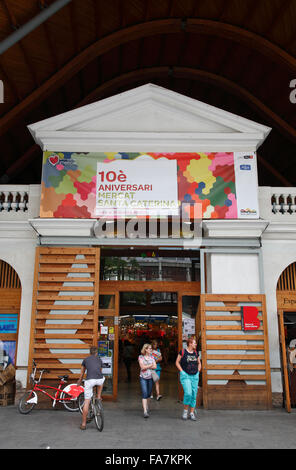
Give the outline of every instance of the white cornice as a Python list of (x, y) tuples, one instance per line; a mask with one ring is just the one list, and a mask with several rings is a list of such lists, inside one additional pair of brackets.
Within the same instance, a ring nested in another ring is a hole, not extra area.
[(39, 131), (37, 141), (43, 150), (65, 151), (72, 152), (90, 152), (123, 151), (130, 152), (134, 151), (147, 152), (157, 152), (161, 151), (166, 152), (193, 152), (200, 151), (207, 152), (218, 151), (222, 152), (241, 151), (256, 151), (261, 144), (262, 135), (255, 133), (244, 133), (240, 134), (234, 133), (172, 133), (164, 132), (160, 133), (144, 132), (105, 132)]
[(37, 237), (36, 231), (32, 227), (28, 221), (28, 220), (13, 221), (13, 220), (8, 221), (3, 219), (0, 224), (0, 238), (9, 238), (9, 239), (13, 238), (28, 239), (28, 238), (33, 239)]
[[(250, 220), (246, 221), (238, 220), (203, 220), (202, 224), (204, 232), (204, 236), (209, 239), (214, 238), (236, 239), (247, 238), (260, 238), (262, 234), (268, 225), (268, 221), (256, 220)], [(45, 219), (39, 218), (37, 219), (29, 219), (29, 222), (39, 235), (43, 237), (93, 237), (94, 235), (93, 229), (97, 219)], [(129, 244), (133, 244), (133, 240), (129, 240)]]
[(73, 237), (88, 237), (93, 235), (93, 227), (96, 221), (95, 219), (55, 219), (57, 218), (47, 219), (38, 218), (36, 219), (29, 219), (28, 221), (34, 229), (40, 236)]
[(268, 227), (264, 233), (262, 237), (263, 240), (275, 240), (279, 241), (286, 240), (296, 240), (296, 223), (288, 222), (271, 222)]
[(249, 221), (241, 220), (204, 220), (203, 222), (204, 236), (210, 238), (260, 238), (268, 226), (269, 222), (265, 220), (247, 220)]

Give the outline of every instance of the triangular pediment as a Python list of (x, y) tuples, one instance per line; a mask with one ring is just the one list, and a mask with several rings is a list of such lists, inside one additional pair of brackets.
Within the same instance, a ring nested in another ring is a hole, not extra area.
[(82, 122), (77, 122), (61, 129), (67, 131), (89, 131), (122, 132), (134, 132), (135, 130), (139, 132), (237, 132), (237, 130), (216, 122), (211, 119), (180, 110), (173, 108), (165, 103), (161, 103), (152, 98), (141, 101), (137, 103), (131, 103), (123, 109), (115, 109), (108, 114), (99, 113), (90, 117)]
[[(99, 101), (33, 124), (28, 127), (34, 138), (44, 149), (53, 148), (63, 150), (58, 145), (63, 145), (74, 151), (82, 149), (83, 141), (88, 140), (86, 151), (104, 142), (109, 146), (108, 137), (112, 137), (120, 144), (120, 137), (125, 144), (127, 139), (136, 136), (142, 146), (147, 138), (152, 144), (162, 140), (168, 145), (178, 138), (178, 142), (184, 141), (185, 145), (191, 139), (195, 142), (200, 141), (201, 145), (207, 145), (214, 140), (217, 145), (219, 140), (231, 146), (230, 141), (252, 141), (253, 148), (259, 146), (270, 132), (270, 128), (204, 103), (152, 84), (148, 84)], [(56, 142), (55, 147), (51, 147)]]

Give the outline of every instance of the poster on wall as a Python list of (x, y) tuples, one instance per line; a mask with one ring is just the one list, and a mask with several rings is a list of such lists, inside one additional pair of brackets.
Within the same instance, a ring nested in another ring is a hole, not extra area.
[(242, 323), (242, 330), (246, 331), (253, 330), (258, 330), (260, 327), (260, 321), (258, 318), (259, 312), (257, 307), (251, 306), (243, 306), (245, 307), (241, 307)]
[(102, 365), (102, 374), (106, 376), (111, 376), (112, 378), (112, 357), (107, 356), (103, 356), (101, 357)]
[(182, 204), (200, 204), (202, 219), (242, 219), (259, 218), (256, 154), (248, 152), (211, 152), (167, 153), (89, 152), (83, 153), (47, 151), (43, 153), (42, 184), (40, 217), (49, 218), (98, 218), (102, 216), (112, 215), (116, 211), (124, 210), (126, 215), (143, 215), (150, 216), (159, 213), (163, 215), (177, 215)]
[(5, 334), (9, 333), (13, 334), (17, 333), (17, 328), (18, 314), (0, 314), (0, 334)]
[(16, 345), (16, 341), (4, 341), (0, 340), (0, 368), (6, 369), (5, 368), (10, 364), (15, 364)]

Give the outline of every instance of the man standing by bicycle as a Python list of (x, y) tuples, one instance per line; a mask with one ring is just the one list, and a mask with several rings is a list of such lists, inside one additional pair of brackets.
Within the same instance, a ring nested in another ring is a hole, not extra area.
[(90, 347), (90, 355), (83, 360), (81, 368), (81, 374), (79, 379), (76, 385), (81, 385), (82, 380), (86, 370), (87, 374), (84, 386), (84, 396), (85, 400), (83, 408), (82, 418), (82, 422), (80, 426), (80, 430), (86, 430), (86, 425), (87, 417), (90, 403), (93, 393), (93, 387), (97, 386), (97, 399), (101, 401), (101, 395), (105, 379), (102, 373), (102, 362), (98, 355), (98, 349), (96, 346)]

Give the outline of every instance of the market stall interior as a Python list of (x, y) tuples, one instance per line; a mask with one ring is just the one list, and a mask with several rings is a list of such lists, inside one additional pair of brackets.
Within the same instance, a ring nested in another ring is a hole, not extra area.
[(127, 384), (138, 386), (139, 378), (139, 374), (138, 357), (144, 344), (156, 340), (162, 356), (161, 366), (162, 370), (161, 377), (161, 383), (163, 386), (162, 394), (176, 394), (176, 371), (174, 364), (178, 347), (178, 328), (177, 293), (173, 292), (154, 292), (147, 290), (148, 291), (139, 293), (129, 292), (121, 293), (120, 300), (120, 314), (119, 363), (119, 392), (123, 391), (127, 388)]

